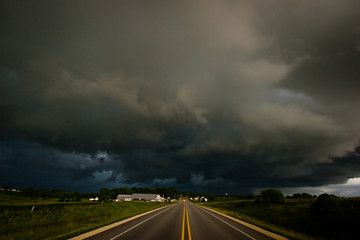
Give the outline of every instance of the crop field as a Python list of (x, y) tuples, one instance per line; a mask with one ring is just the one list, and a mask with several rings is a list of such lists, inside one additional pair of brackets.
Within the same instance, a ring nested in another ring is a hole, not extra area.
[(156, 208), (164, 206), (163, 203), (141, 202), (123, 202), (119, 203), (107, 202), (103, 203), (83, 202), (61, 203), (57, 202), (56, 199), (35, 199), (0, 193), (0, 239), (4, 240), (39, 239), (66, 239), (97, 228)]

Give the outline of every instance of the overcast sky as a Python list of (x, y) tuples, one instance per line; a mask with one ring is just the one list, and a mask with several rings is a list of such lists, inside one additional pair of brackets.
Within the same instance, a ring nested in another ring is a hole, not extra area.
[(174, 187), (183, 190), (215, 192), (249, 193), (261, 188), (324, 188), (329, 185), (344, 184), (351, 178), (360, 176), (360, 0), (326, 1), (275, 0), (190, 1), (1, 1), (0, 15), (0, 185), (19, 187), (43, 187), (85, 191), (95, 191), (104, 186), (109, 188), (127, 186)]

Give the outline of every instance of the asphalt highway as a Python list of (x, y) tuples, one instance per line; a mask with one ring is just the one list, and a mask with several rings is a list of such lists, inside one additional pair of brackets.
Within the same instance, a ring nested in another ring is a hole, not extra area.
[(264, 240), (275, 239), (270, 237), (214, 212), (183, 200), (181, 203), (164, 208), (158, 210), (123, 224), (85, 239), (88, 240), (134, 240), (138, 239), (145, 240), (160, 240), (164, 239), (179, 240), (208, 240), (212, 239), (229, 240)]

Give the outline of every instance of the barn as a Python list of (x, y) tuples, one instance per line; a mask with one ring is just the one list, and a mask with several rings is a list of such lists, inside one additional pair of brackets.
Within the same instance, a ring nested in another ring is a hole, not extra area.
[(132, 201), (133, 200), (132, 195), (121, 195), (121, 194), (117, 196), (117, 200), (120, 201)]
[(159, 194), (149, 194), (139, 193), (136, 193), (132, 194), (132, 196), (133, 200), (137, 200), (152, 201), (159, 201), (160, 203), (161, 199), (161, 198)]
[(158, 194), (153, 194), (139, 193), (135, 193), (131, 195), (121, 195), (121, 194), (117, 196), (117, 200), (120, 201), (130, 201), (135, 200), (146, 201), (161, 202), (162, 200), (161, 196)]

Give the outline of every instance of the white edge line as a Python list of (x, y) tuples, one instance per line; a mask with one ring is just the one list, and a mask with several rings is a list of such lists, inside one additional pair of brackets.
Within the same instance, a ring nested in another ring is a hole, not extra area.
[(130, 221), (134, 220), (138, 218), (159, 210), (164, 209), (171, 207), (171, 206), (172, 205), (168, 206), (157, 208), (153, 210), (148, 211), (134, 216), (127, 218), (115, 223), (98, 228), (89, 232), (87, 232), (69, 239), (70, 240), (82, 240), (88, 238), (105, 231), (123, 224)]
[(220, 212), (213, 210), (213, 209), (201, 206), (198, 207), (208, 210), (232, 220), (233, 221), (245, 226), (258, 232), (263, 234), (276, 240), (288, 240), (288, 239), (282, 236), (272, 232), (266, 230), (254, 225), (248, 223), (236, 218), (230, 216)]
[(254, 240), (256, 240), (256, 239), (246, 233), (230, 224), (222, 219), (216, 216), (208, 211), (204, 210), (206, 209), (200, 208), (205, 212), (206, 212), (216, 218), (223, 222), (229, 226), (240, 232), (250, 238)]
[(145, 220), (139, 223), (123, 232), (110, 239), (111, 240), (113, 240), (124, 234), (133, 229), (144, 223), (149, 220), (162, 213), (166, 211), (175, 206), (175, 205), (172, 206), (167, 208)]

